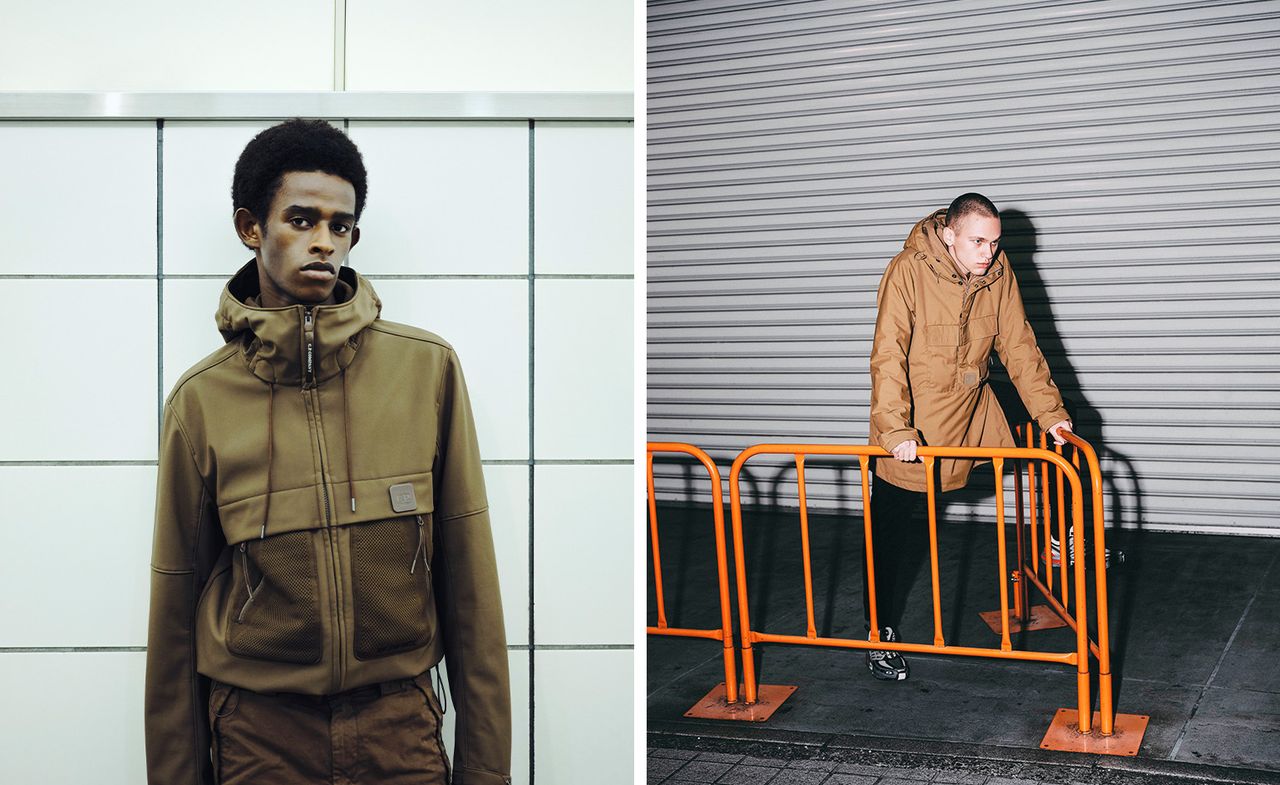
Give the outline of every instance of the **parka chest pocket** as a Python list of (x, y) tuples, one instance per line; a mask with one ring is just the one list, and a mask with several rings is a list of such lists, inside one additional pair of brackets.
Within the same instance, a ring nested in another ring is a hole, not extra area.
[(913, 385), (917, 384), (923, 387), (937, 389), (947, 389), (952, 386), (956, 372), (957, 354), (961, 326), (957, 324), (928, 324), (923, 326), (924, 350), (922, 359), (924, 367), (916, 367), (914, 363), (911, 372)]
[(232, 584), (230, 600), (227, 609), (228, 649), (237, 656), (287, 663), (314, 664), (321, 660), (323, 635), (321, 625), (315, 555), (310, 531), (296, 531), (243, 542), (235, 546), (231, 557)]
[(429, 642), (435, 630), (435, 616), (431, 594), (431, 552), (432, 522), (430, 513), (421, 513), (350, 525), (351, 571), (354, 623), (354, 653), (358, 659), (367, 660), (421, 647)]
[(963, 345), (962, 356), (965, 363), (969, 365), (980, 366), (984, 368), (982, 378), (986, 377), (985, 367), (989, 358), (997, 331), (997, 319), (995, 315), (972, 316), (961, 329), (960, 339)]

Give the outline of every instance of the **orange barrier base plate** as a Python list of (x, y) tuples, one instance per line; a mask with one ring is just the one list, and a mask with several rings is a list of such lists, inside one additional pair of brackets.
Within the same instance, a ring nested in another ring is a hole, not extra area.
[[(1067, 627), (1066, 623), (1048, 605), (1033, 605), (1027, 622), (1025, 626), (1010, 608), (1009, 614), (1009, 629), (1010, 633)], [(979, 614), (997, 636), (1001, 633), (1001, 613), (998, 609)]]
[(1094, 711), (1092, 725), (1094, 730), (1089, 734), (1081, 734), (1078, 729), (1078, 710), (1062, 708), (1058, 710), (1041, 743), (1040, 748), (1061, 751), (1126, 756), (1137, 756), (1149, 719), (1148, 715), (1115, 714), (1112, 736), (1104, 736), (1099, 733), (1100, 713)]
[(757, 702), (749, 705), (742, 702), (744, 690), (740, 685), (739, 692), (739, 702), (732, 704), (725, 703), (725, 683), (721, 682), (684, 714), (685, 717), (695, 718), (760, 722), (767, 721), (786, 699), (797, 690), (797, 686), (757, 684)]

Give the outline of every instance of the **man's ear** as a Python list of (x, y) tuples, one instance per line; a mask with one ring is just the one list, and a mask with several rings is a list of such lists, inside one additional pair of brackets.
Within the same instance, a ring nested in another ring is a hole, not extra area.
[(352, 227), (351, 236), (351, 242), (350, 247), (354, 247), (358, 243), (360, 239), (360, 230), (359, 226)]
[(244, 207), (237, 209), (233, 216), (233, 222), (238, 236), (243, 244), (251, 249), (257, 250), (261, 248), (262, 240), (262, 229), (257, 219)]
[(953, 229), (949, 226), (943, 228), (941, 235), (945, 245), (952, 248), (956, 243), (956, 235)]

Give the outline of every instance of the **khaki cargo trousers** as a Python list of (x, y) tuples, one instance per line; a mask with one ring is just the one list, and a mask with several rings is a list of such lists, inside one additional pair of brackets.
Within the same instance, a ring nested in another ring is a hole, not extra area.
[(217, 784), (224, 785), (366, 785), (447, 785), (450, 769), (441, 735), (442, 710), (430, 682), (429, 672), (415, 678), (383, 683), (327, 696), (258, 693), (213, 681), (210, 694), (211, 755)]

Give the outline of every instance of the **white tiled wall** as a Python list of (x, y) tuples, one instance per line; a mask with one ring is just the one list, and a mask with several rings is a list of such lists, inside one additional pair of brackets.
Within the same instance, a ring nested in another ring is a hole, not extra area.
[[(55, 0), (43, 3), (6, 3), (0, 34), (0, 90), (157, 91), (313, 91), (343, 89), (341, 76), (335, 80), (335, 62), (345, 64), (345, 89), (368, 91), (626, 91), (632, 88), (632, 3), (626, 0), (494, 0), (473, 4), (428, 0), (309, 0), (286, 3), (227, 0), (214, 4), (183, 3), (180, 14), (165, 0), (137, 0), (107, 4), (84, 0)], [(335, 36), (337, 9), (345, 11)]]
[(631, 3), (620, 0), (541, 0), (537, 4), (516, 0), (488, 0), (483, 3), (453, 3), (442, 0), (365, 0), (348, 4), (347, 87), (353, 90), (462, 90), (481, 91), (574, 90), (630, 90), (632, 81)]
[(216, 4), (185, 3), (179, 11), (166, 0), (131, 0), (121, 3), (98, 3), (91, 0), (54, 0), (46, 3), (5, 3), (3, 31), (0, 35), (0, 90), (68, 90), (91, 91), (163, 90), (323, 90), (332, 88), (334, 24), (333, 0), (298, 0), (288, 3), (260, 3), (253, 0), (225, 0)]
[[(5, 281), (6, 304), (0, 315), (0, 334), (7, 336), (5, 384), (0, 385), (0, 407), (8, 413), (0, 446), (0, 461), (67, 460), (155, 460), (157, 437), (157, 385), (156, 284), (154, 280), (15, 279)], [(51, 214), (42, 222), (47, 226), (54, 219)]]
[(595, 652), (567, 650), (551, 650), (535, 652), (535, 691), (539, 698), (535, 715), (537, 780), (546, 783), (625, 783), (630, 781), (633, 756), (633, 718), (631, 710), (633, 650), (615, 650)]
[(102, 123), (93, 125), (50, 122), (26, 123), (0, 122), (0, 144), (7, 151), (0, 197), (0, 210), (11, 227), (24, 227), (22, 231), (7, 231), (0, 268), (2, 274), (145, 274), (155, 272), (156, 136), (154, 123)]
[(365, 153), (366, 167), (370, 171), (371, 205), (361, 220), (362, 238), (351, 254), (352, 266), (376, 274), (526, 274), (528, 265), (529, 203), (529, 134), (527, 123), (438, 124), (351, 122), (350, 135)]
[(628, 458), (633, 454), (631, 413), (633, 409), (632, 352), (618, 349), (629, 344), (633, 330), (632, 281), (624, 280), (549, 279), (536, 281), (535, 343), (549, 348), (538, 355), (535, 367), (535, 457), (545, 459)]
[(553, 645), (630, 644), (635, 640), (631, 615), (620, 610), (632, 607), (634, 579), (631, 552), (632, 531), (629, 507), (615, 504), (613, 500), (627, 497), (633, 479), (632, 466), (621, 465), (536, 466), (535, 516), (538, 522), (535, 543), (535, 625), (540, 642)]
[[(383, 317), (435, 331), (455, 345), (468, 378), (485, 462), (512, 668), (516, 783), (529, 783), (532, 751), (538, 783), (627, 782), (631, 744), (632, 301), (630, 211), (630, 125), (363, 123), (350, 126), (370, 171), (369, 200), (352, 266), (369, 277), (384, 304)], [(0, 124), (0, 137), (24, 151), (11, 159), (16, 176), (0, 181), (0, 204), (25, 236), (0, 268), (9, 303), (0, 313), (0, 333), (10, 338), (0, 404), (10, 414), (0, 435), (0, 536), (9, 544), (9, 568), (0, 571), (0, 731), (13, 754), (0, 755), (0, 782), (93, 782), (118, 785), (143, 781), (141, 706), (159, 401), (185, 369), (223, 344), (212, 319), (227, 276), (251, 257), (232, 233), (229, 192), (233, 164), (244, 143), (268, 123), (166, 121), (161, 135), (154, 123)], [(91, 168), (102, 158), (103, 178), (66, 175), (61, 161)], [(593, 751), (580, 759), (572, 754), (589, 737)], [(65, 755), (67, 739), (75, 737), (78, 754)], [(584, 232), (574, 214), (594, 225)]]
[(633, 175), (629, 154), (633, 142), (631, 126), (610, 124), (547, 123), (540, 126), (535, 151), (537, 173), (535, 200), (538, 232), (534, 241), (538, 273), (630, 273), (634, 190), (632, 186)]
[[(142, 646), (146, 644), (151, 536), (150, 525), (154, 512), (155, 466), (11, 466), (0, 469), (0, 496), (6, 508), (0, 520), (0, 540), (6, 544), (5, 568), (0, 571), (0, 595), (5, 623), (0, 626), (0, 647)], [(9, 661), (0, 659), (0, 671), (8, 671)]]
[(143, 752), (143, 690), (146, 654), (138, 651), (101, 652), (5, 653), (0, 673), (0, 691), (5, 697), (0, 713), (0, 735), (5, 739), (4, 754), (0, 756), (0, 781), (7, 783), (40, 783), (44, 785), (82, 785), (86, 783), (132, 784), (147, 782)]

